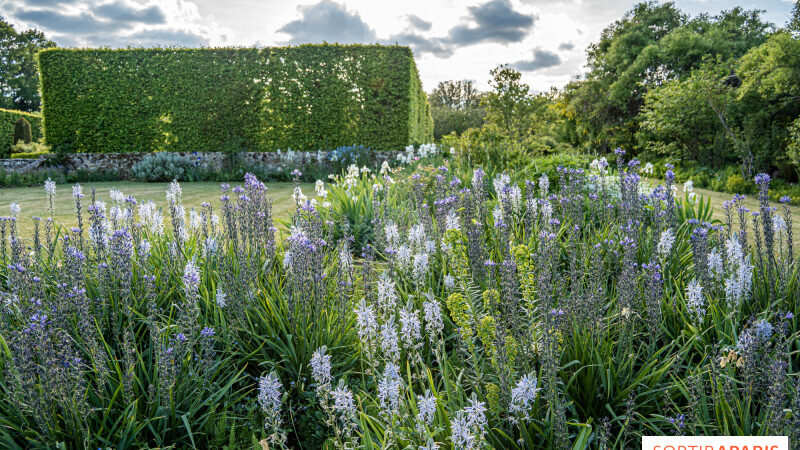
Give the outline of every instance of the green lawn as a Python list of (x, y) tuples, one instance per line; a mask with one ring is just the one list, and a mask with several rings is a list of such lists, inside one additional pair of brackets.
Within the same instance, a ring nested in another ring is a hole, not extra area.
[[(31, 236), (33, 228), (32, 216), (49, 217), (48, 200), (43, 186), (0, 189), (0, 216), (9, 216), (9, 206), (12, 201), (18, 203), (21, 209), (19, 228), (23, 236)], [(92, 187), (96, 188), (98, 198), (110, 204), (109, 191), (113, 189), (121, 190), (126, 196), (131, 195), (141, 202), (152, 200), (166, 211), (167, 204), (165, 194), (169, 183), (113, 182), (85, 183), (82, 188), (85, 196), (83, 204), (85, 209), (88, 205)], [(187, 212), (192, 208), (198, 209), (203, 202), (208, 202), (216, 208), (219, 204), (219, 198), (221, 194), (220, 183), (210, 182), (181, 183), (183, 194), (183, 202)], [(76, 224), (74, 205), (71, 185), (57, 185), (54, 216), (56, 223), (70, 227)], [(266, 183), (273, 201), (273, 212), (276, 218), (287, 219), (293, 204), (291, 197), (294, 185), (290, 183), (277, 183)], [(314, 184), (302, 184), (303, 192), (311, 198), (314, 193)]]

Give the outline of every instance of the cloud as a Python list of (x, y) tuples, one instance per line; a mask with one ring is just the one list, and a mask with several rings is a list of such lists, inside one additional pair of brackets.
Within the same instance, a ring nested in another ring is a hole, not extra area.
[(453, 53), (453, 48), (438, 39), (432, 38), (427, 38), (421, 35), (409, 32), (395, 34), (390, 38), (391, 42), (410, 46), (417, 54), (428, 53), (444, 58), (451, 56)]
[(484, 4), (477, 6), (468, 7), (469, 12), (468, 21), (475, 24), (462, 24), (452, 28), (448, 34), (447, 41), (453, 45), (462, 46), (475, 44), (483, 42), (512, 43), (521, 41), (532, 28), (537, 18), (535, 15), (526, 15), (514, 10), (509, 0), (492, 0)]
[(558, 47), (559, 50), (566, 51), (572, 50), (575, 48), (575, 44), (574, 44), (570, 42), (564, 42), (566, 43), (561, 43)]
[[(515, 10), (509, 0), (491, 0), (480, 5), (468, 7), (468, 15), (463, 18), (461, 23), (451, 28), (445, 36), (435, 37), (427, 37), (412, 30), (390, 36), (389, 41), (411, 46), (417, 54), (429, 53), (441, 58), (450, 57), (459, 48), (488, 42), (506, 44), (521, 42), (533, 28), (538, 17), (533, 14), (524, 14)], [(429, 30), (432, 24), (414, 16), (407, 16), (412, 27), (424, 31)], [(416, 20), (421, 20), (424, 27), (417, 26)]]
[(124, 23), (134, 23), (138, 22), (146, 24), (162, 24), (166, 22), (166, 18), (163, 11), (158, 7), (154, 5), (143, 8), (137, 8), (122, 1), (115, 1), (117, 2), (108, 3), (97, 6), (93, 11), (97, 16), (114, 21)]
[(561, 63), (561, 59), (557, 53), (538, 48), (533, 50), (533, 58), (528, 60), (523, 60), (510, 64), (511, 67), (520, 71), (531, 72), (556, 66)]
[(344, 6), (329, 0), (322, 0), (318, 3), (313, 5), (297, 7), (302, 18), (289, 22), (276, 31), (290, 36), (288, 43), (292, 44), (330, 42), (345, 43), (356, 43), (377, 42), (377, 37), (374, 31), (363, 21), (358, 13), (348, 11)]
[(188, 0), (148, 0), (144, 2), (132, 0), (9, 0), (3, 4), (7, 17), (15, 23), (40, 29), (60, 46), (94, 47), (162, 46), (183, 46), (196, 47), (208, 45), (212, 41), (224, 41), (223, 29), (207, 18), (200, 15), (195, 4)]
[(421, 31), (429, 31), (432, 27), (432, 22), (423, 19), (413, 14), (409, 14), (405, 16), (411, 27)]

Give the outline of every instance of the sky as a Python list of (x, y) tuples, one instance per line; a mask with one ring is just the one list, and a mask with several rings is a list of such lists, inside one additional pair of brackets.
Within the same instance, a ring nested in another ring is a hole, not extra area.
[[(61, 47), (244, 46), (269, 46), (319, 42), (403, 44), (412, 47), (425, 91), (431, 91), (441, 80), (472, 79), (480, 89), (488, 89), (489, 71), (500, 64), (507, 64), (522, 72), (524, 81), (537, 91), (545, 91), (552, 86), (561, 87), (585, 71), (587, 45), (597, 41), (605, 27), (622, 17), (636, 2), (621, 0), (241, 0), (0, 0), (0, 14), (19, 29), (38, 28)], [(736, 6), (765, 10), (763, 18), (781, 27), (787, 22), (793, 3), (786, 0), (677, 0), (675, 5), (692, 16), (703, 12), (716, 13)]]

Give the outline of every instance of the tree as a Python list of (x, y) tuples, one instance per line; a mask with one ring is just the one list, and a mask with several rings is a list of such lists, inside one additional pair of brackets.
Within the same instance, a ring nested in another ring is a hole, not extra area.
[(530, 105), (529, 99), (530, 87), (521, 81), (521, 73), (502, 64), (490, 71), (492, 78), (489, 85), (494, 89), (485, 95), (481, 103), (486, 109), (486, 120), (487, 124), (506, 136), (513, 142), (520, 142), (528, 128)]
[(621, 19), (605, 29), (599, 42), (590, 46), (588, 58), (589, 71), (585, 80), (573, 82), (566, 89), (568, 105), (566, 109), (580, 137), (584, 138), (584, 145), (600, 151), (608, 151), (619, 146), (636, 150), (641, 140), (635, 139), (641, 120), (640, 111), (648, 92), (674, 80), (684, 80), (709, 60), (730, 64), (750, 49), (762, 44), (767, 38), (771, 25), (761, 19), (762, 11), (748, 11), (737, 8), (712, 16), (703, 13), (691, 21), (671, 3), (658, 4), (650, 2), (638, 4)]
[(458, 80), (460, 81), (447, 80), (439, 83), (429, 96), (429, 101), (432, 106), (441, 106), (456, 110), (464, 110), (476, 108), (479, 106), (481, 94), (475, 86), (472, 80)]
[(800, 40), (787, 31), (779, 31), (774, 34), (763, 44), (752, 49), (740, 59), (736, 73), (742, 85), (737, 89), (737, 101), (739, 126), (747, 132), (756, 160), (756, 166), (763, 170), (775, 168), (783, 170), (788, 159), (785, 150), (791, 141), (791, 127), (800, 114), (800, 85), (797, 80), (800, 79)]
[(470, 128), (480, 128), (484, 122), (485, 111), (480, 105), (481, 94), (474, 85), (473, 81), (469, 80), (451, 81), (453, 80), (439, 83), (429, 96), (429, 102), (431, 106), (431, 112), (434, 122), (434, 138), (438, 140), (444, 136), (454, 132), (459, 135)]
[(54, 47), (55, 43), (47, 39), (42, 32), (34, 29), (18, 32), (0, 16), (0, 108), (15, 109), (26, 111), (35, 111), (39, 109), (41, 102), (39, 94), (39, 82), (38, 71), (35, 56), (37, 52), (45, 48)]
[(787, 28), (791, 31), (795, 33), (795, 34), (800, 33), (800, 0), (796, 1), (791, 14), (789, 22), (787, 24)]

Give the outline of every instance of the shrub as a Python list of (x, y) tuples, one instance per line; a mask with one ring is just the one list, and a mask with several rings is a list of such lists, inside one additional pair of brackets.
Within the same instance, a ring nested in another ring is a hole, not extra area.
[(412, 142), (431, 142), (433, 125), (429, 107), (409, 48), (398, 46), (325, 44), (280, 48), (152, 49), (51, 49), (39, 53), (44, 111), (48, 127), (47, 142), (52, 146), (71, 141), (73, 151), (102, 152), (129, 152), (222, 150), (232, 144), (252, 150), (272, 150), (291, 147), (297, 150), (313, 151), (358, 142), (379, 150), (399, 149)]
[(193, 167), (193, 163), (189, 159), (175, 153), (163, 152), (158, 152), (151, 154), (145, 155), (142, 160), (135, 164), (131, 169), (131, 175), (135, 178), (144, 181), (153, 182), (179, 180), (185, 180), (188, 173)]
[(37, 141), (43, 137), (42, 116), (39, 114), (30, 113), (19, 111), (0, 109), (0, 157), (8, 155), (12, 146), (16, 143), (15, 134), (16, 123), (22, 118), (30, 125), (30, 138), (27, 142)]
[(728, 177), (725, 187), (727, 192), (747, 194), (745, 193), (753, 193), (755, 186), (753, 182), (744, 178), (741, 174), (733, 174)]
[(23, 117), (19, 117), (19, 119), (15, 122), (14, 127), (14, 133), (13, 144), (15, 145), (19, 143), (30, 143), (32, 140), (32, 135), (31, 126), (29, 122)]

